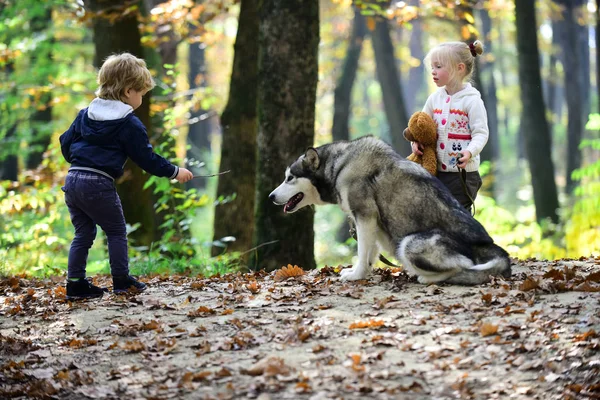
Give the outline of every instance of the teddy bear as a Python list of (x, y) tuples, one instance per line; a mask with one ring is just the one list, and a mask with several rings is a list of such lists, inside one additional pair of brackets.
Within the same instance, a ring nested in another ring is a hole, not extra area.
[(437, 126), (433, 119), (425, 112), (415, 112), (411, 117), (408, 124), (408, 128), (404, 130), (403, 135), (406, 139), (412, 142), (419, 142), (423, 148), (423, 155), (417, 155), (413, 153), (406, 159), (419, 163), (428, 171), (435, 176), (437, 172), (436, 143), (437, 143)]

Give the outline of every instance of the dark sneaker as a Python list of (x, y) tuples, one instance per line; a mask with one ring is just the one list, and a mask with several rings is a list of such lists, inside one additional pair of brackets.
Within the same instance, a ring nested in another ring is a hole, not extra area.
[(108, 291), (107, 289), (96, 286), (91, 283), (88, 279), (84, 278), (79, 279), (74, 281), (68, 280), (66, 287), (66, 300), (76, 300), (90, 298), (98, 298), (103, 296), (103, 293)]
[(132, 287), (136, 290), (140, 292), (146, 290), (147, 286), (142, 282), (139, 281), (133, 277), (129, 275), (122, 276), (113, 276), (113, 293), (125, 293), (129, 291)]

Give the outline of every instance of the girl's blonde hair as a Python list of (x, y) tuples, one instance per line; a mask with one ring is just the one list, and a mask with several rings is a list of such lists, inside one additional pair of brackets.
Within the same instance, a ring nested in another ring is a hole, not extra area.
[(110, 100), (121, 100), (126, 89), (129, 88), (140, 92), (150, 90), (155, 86), (155, 84), (150, 72), (147, 68), (144, 60), (136, 57), (129, 53), (123, 53), (109, 56), (104, 62), (98, 74), (97, 78), (98, 88), (95, 94), (100, 98)]
[(477, 40), (470, 44), (463, 42), (450, 42), (442, 43), (430, 50), (424, 59), (424, 65), (431, 70), (431, 62), (437, 62), (449, 69), (451, 81), (457, 79), (458, 64), (463, 63), (465, 66), (465, 74), (462, 78), (463, 81), (469, 81), (474, 71), (475, 63), (475, 57), (479, 55), (483, 54), (484, 48), (481, 41)]

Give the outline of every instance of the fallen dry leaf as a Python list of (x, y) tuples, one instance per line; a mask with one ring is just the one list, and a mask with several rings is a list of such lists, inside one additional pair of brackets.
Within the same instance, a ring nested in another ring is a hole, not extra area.
[(299, 277), (305, 275), (305, 271), (296, 265), (292, 266), (291, 264), (288, 264), (287, 267), (284, 266), (275, 273), (274, 278), (275, 281), (281, 281), (285, 280), (289, 278), (294, 278)]

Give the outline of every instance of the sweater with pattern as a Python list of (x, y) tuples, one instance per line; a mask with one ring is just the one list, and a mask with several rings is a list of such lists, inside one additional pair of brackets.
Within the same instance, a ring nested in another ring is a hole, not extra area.
[(472, 157), (465, 168), (467, 172), (478, 171), (480, 163), (480, 154), (488, 140), (489, 133), (486, 110), (478, 90), (466, 83), (463, 89), (452, 95), (448, 95), (445, 88), (441, 88), (429, 96), (422, 111), (430, 115), (437, 124), (437, 141), (436, 150), (438, 171), (445, 172), (458, 172), (457, 164), (458, 154), (466, 150), (470, 151)]

